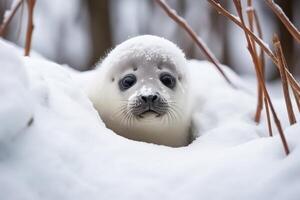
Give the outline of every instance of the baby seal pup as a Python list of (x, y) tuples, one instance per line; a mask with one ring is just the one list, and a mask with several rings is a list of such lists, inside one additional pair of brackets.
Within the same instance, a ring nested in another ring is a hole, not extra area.
[(173, 43), (165, 39), (155, 36), (145, 35), (130, 39), (122, 43), (110, 52), (100, 65), (96, 72), (95, 79), (91, 81), (88, 91), (89, 97), (100, 116), (108, 128), (112, 129), (116, 133), (130, 139), (174, 147), (179, 147), (188, 145), (190, 141), (191, 111), (188, 80), (187, 73), (187, 63), (184, 53)]

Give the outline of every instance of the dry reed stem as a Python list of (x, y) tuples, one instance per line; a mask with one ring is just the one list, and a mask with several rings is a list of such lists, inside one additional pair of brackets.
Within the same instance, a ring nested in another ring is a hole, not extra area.
[(270, 107), (268, 103), (268, 101), (266, 97), (264, 97), (264, 101), (266, 110), (267, 119), (267, 123), (269, 135), (271, 138), (273, 135), (272, 127), (271, 123), (270, 112)]
[[(261, 48), (271, 59), (275, 65), (279, 68), (278, 63), (278, 61), (276, 57), (270, 49), (267, 44), (263, 43), (265, 42), (259, 38), (250, 30), (246, 27), (244, 29), (250, 37), (254, 39), (255, 41)], [(238, 26), (243, 29), (243, 26), (239, 19), (235, 16), (230, 13), (218, 3), (214, 0), (207, 0), (217, 11), (220, 14), (227, 18), (233, 22)], [(300, 86), (291, 73), (286, 69), (287, 77), (291, 85), (291, 87), (299, 93), (300, 93)]]
[[(257, 54), (256, 47), (256, 45), (253, 39), (254, 38), (249, 37), (247, 33), (245, 31), (245, 35), (248, 45), (248, 49), (252, 59), (254, 66), (258, 83), (258, 91), (262, 93), (260, 95), (258, 92), (258, 103), (256, 112), (255, 117), (255, 122), (259, 122), (258, 116), (259, 118), (261, 114), (262, 105), (263, 107), (262, 100), (265, 104), (267, 117), (267, 122), (269, 134), (271, 136), (273, 135), (270, 117), (269, 108), (269, 104), (268, 100), (264, 94), (263, 88), (264, 80), (264, 76), (261, 64), (262, 63), (260, 59)], [(252, 7), (252, 2), (253, 1), (249, 0), (247, 1), (248, 7), (247, 12), (250, 29), (253, 33), (254, 31), (254, 26), (253, 28), (254, 18), (253, 13), (254, 9)], [(241, 21), (243, 26), (243, 27), (247, 28), (244, 22), (242, 14), (242, 10), (238, 10), (238, 9), (242, 9), (238, 2), (235, 2), (236, 7)], [(262, 82), (259, 77), (261, 73), (263, 78)]]
[(279, 39), (277, 35), (275, 34), (273, 37), (273, 42), (275, 49), (275, 54), (277, 57), (279, 61), (279, 70), (282, 82), (283, 91), (288, 115), (290, 124), (292, 125), (292, 124), (296, 123), (296, 119), (294, 114), (293, 109), (292, 103), (290, 97), (289, 91), (289, 87), (287, 77), (285, 72), (285, 68), (287, 68), (286, 63), (282, 49), (282, 47)]
[[(257, 15), (256, 10), (253, 11), (255, 22), (256, 22), (257, 31), (258, 31), (259, 38), (263, 40), (263, 36), (260, 23)], [(262, 64), (262, 70), (264, 76), (265, 74), (265, 59), (264, 52), (261, 46), (260, 48), (260, 56)]]
[(27, 31), (26, 35), (25, 50), (25, 56), (29, 56), (31, 48), (32, 35), (34, 27), (33, 20), (33, 16), (34, 8), (36, 1), (37, 0), (27, 0), (28, 12), (28, 16)]
[[(300, 92), (296, 90), (292, 87), (291, 88), (293, 92), (296, 103), (299, 111), (300, 111)], [(283, 57), (281, 58), (283, 58), (283, 62), (286, 70), (285, 72), (289, 71), (288, 68), (288, 66), (282, 50), (281, 50), (282, 52)], [(288, 79), (289, 83), (290, 84), (291, 84), (289, 80)], [(282, 49), (282, 47), (280, 48)]]
[(300, 42), (300, 33), (296, 27), (292, 23), (288, 18), (280, 7), (280, 6), (276, 4), (273, 0), (265, 0), (266, 3), (272, 10), (277, 16), (289, 32), (299, 44)]
[[(258, 75), (257, 77), (259, 82), (262, 87), (263, 91), (271, 110), (275, 124), (278, 130), (286, 155), (288, 155), (290, 151), (282, 128), (281, 123), (277, 115), (266, 87), (262, 73), (257, 69)], [(246, 30), (246, 26), (244, 21), (242, 12), (242, 8), (240, 0), (234, 0), (234, 3), (243, 28), (248, 45), (248, 49), (250, 53), (253, 60), (253, 63), (255, 63), (255, 57), (253, 49), (251, 45), (250, 37)], [(256, 69), (257, 68), (257, 65), (253, 65), (255, 66)]]
[[(263, 90), (260, 84), (257, 85), (258, 89), (258, 102), (255, 117), (255, 122), (259, 122), (261, 114), (263, 107), (263, 101), (266, 109), (267, 123), (269, 135), (271, 138), (273, 135), (269, 107), (267, 98), (263, 95)], [(263, 39), (263, 36), (261, 27), (258, 16), (257, 17), (256, 11), (253, 7), (253, 3), (252, 0), (248, 0), (247, 3), (248, 8), (247, 9), (248, 19), (251, 31), (254, 32), (254, 29), (253, 24), (255, 23), (258, 34), (260, 39)], [(264, 56), (264, 52), (260, 46), (260, 53), (259, 58), (256, 51), (256, 45), (254, 40), (251, 36), (250, 38), (251, 42), (254, 49), (255, 57), (258, 61), (258, 69), (263, 76), (264, 79), (265, 77), (265, 67)], [(257, 73), (256, 76), (258, 76)]]
[[(217, 11), (220, 14), (228, 18), (229, 19), (241, 28), (243, 28), (243, 26), (238, 17), (237, 17), (230, 13), (218, 3), (214, 0), (207, 0)], [(245, 30), (249, 36), (253, 38), (259, 46), (263, 49), (265, 53), (269, 55), (274, 62), (277, 62), (276, 58), (273, 54), (273, 53), (270, 49), (267, 44), (265, 44), (263, 40), (259, 38), (250, 30), (246, 27), (245, 26)]]
[[(260, 84), (258, 82), (257, 87), (258, 94), (257, 97), (257, 105), (254, 119), (256, 123), (259, 123), (261, 117), (261, 113), (263, 108), (263, 94), (262, 89)], [(252, 0), (248, 0), (247, 3), (248, 7), (247, 12), (248, 20), (250, 28), (251, 31), (254, 32), (254, 10), (252, 6)], [(263, 68), (262, 65), (261, 57), (258, 56), (256, 49), (256, 45), (254, 40), (252, 39), (254, 38), (250, 38), (252, 48), (255, 60), (256, 67), (261, 71), (263, 71), (262, 68)], [(257, 27), (255, 28), (258, 29), (261, 27), (257, 28)], [(262, 38), (261, 35), (260, 38)], [(270, 117), (268, 116), (267, 116), (268, 118)], [(257, 26), (258, 22), (256, 25)]]
[(17, 11), (20, 7), (24, 1), (25, 0), (19, 0), (11, 10), (11, 12), (9, 16), (5, 18), (3, 22), (0, 27), (0, 36), (3, 37), (5, 33), (5, 29), (6, 30), (8, 25), (16, 13)]
[[(259, 19), (255, 9), (254, 8), (249, 11), (253, 14), (253, 20), (254, 18), (253, 22), (255, 22), (256, 27), (258, 34), (259, 37), (262, 41), (263, 39), (263, 35)], [(263, 75), (265, 76), (265, 59), (264, 52), (261, 46), (260, 49), (260, 59), (262, 70)], [(248, 0), (249, 2), (249, 6), (253, 7), (252, 6), (252, 0)], [(254, 40), (252, 37), (251, 38)]]
[(212, 53), (207, 46), (191, 27), (186, 21), (185, 19), (178, 15), (176, 11), (169, 6), (165, 1), (166, 0), (155, 0), (158, 5), (163, 9), (170, 18), (174, 20), (177, 24), (183, 28), (194, 41), (197, 45), (202, 51), (208, 59), (211, 63), (212, 62), (217, 69), (228, 83), (235, 88), (236, 88), (232, 82), (230, 80), (222, 69), (220, 63), (217, 59)]

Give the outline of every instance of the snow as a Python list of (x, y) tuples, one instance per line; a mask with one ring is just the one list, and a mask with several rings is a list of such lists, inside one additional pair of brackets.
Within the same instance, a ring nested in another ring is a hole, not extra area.
[(19, 66), (23, 66), (21, 59), (18, 59), (18, 54), (13, 47), (9, 46), (0, 39), (0, 45), (5, 48), (0, 48), (1, 71), (0, 84), (0, 95), (1, 93), (0, 104), (1, 104), (0, 111), (1, 115), (0, 116), (0, 143), (4, 142), (11, 139), (19, 133), (25, 128), (27, 123), (29, 123), (33, 113), (32, 108), (32, 99), (28, 87), (28, 80), (26, 75), (26, 71)]
[[(38, 57), (23, 58), (18, 49), (0, 40), (0, 61), (1, 65), (0, 84), (0, 199), (26, 200), (43, 199), (164, 199), (240, 199), (247, 200), (259, 199), (298, 200), (300, 193), (300, 153), (299, 124), (291, 126), (284, 122), (284, 129), (290, 146), (291, 152), (289, 156), (285, 156), (279, 136), (268, 138), (264, 115), (260, 126), (253, 122), (256, 99), (255, 95), (247, 90), (247, 85), (227, 67), (223, 66), (229, 76), (240, 89), (236, 90), (227, 85), (211, 63), (190, 60), (188, 68), (192, 73), (192, 89), (196, 94), (195, 122), (200, 136), (189, 146), (181, 148), (173, 148), (128, 140), (115, 134), (105, 126), (82, 89), (94, 72), (81, 73), (73, 71), (65, 67)], [(284, 112), (284, 105), (281, 99), (275, 107), (282, 118), (287, 118)], [(32, 116), (34, 120), (28, 124)]]

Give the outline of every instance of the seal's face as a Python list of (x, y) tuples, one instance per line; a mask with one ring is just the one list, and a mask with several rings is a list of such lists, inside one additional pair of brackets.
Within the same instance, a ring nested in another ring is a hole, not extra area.
[(183, 97), (182, 93), (184, 92), (181, 82), (182, 77), (177, 71), (175, 66), (170, 62), (164, 62), (158, 58), (146, 60), (144, 57), (129, 60), (131, 61), (124, 66), (118, 66), (122, 72), (119, 76), (115, 77), (115, 85), (119, 91), (122, 100), (120, 103), (120, 107), (117, 113), (123, 118), (122, 121), (129, 124), (132, 120), (137, 120), (141, 121), (150, 120), (160, 120), (165, 119), (169, 121), (173, 118), (179, 119), (181, 115), (181, 111), (177, 104), (180, 97)]
[(188, 94), (187, 78), (185, 73), (186, 61), (182, 52), (172, 43), (166, 40), (152, 36), (142, 36), (127, 41), (116, 47), (107, 57), (103, 62), (99, 71), (99, 75), (93, 85), (89, 95), (95, 107), (108, 128), (110, 128), (120, 135), (124, 136), (131, 139), (173, 146), (182, 146), (187, 144), (188, 138), (188, 129), (190, 125), (189, 95)]

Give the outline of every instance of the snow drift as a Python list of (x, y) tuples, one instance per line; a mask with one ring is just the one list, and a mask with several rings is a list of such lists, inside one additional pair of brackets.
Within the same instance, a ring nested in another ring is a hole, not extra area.
[[(194, 118), (199, 131), (199, 137), (189, 146), (181, 148), (173, 148), (133, 141), (121, 137), (106, 128), (81, 87), (87, 82), (89, 76), (93, 76), (93, 72), (79, 74), (64, 67), (40, 58), (23, 58), (17, 49), (0, 40), (0, 63), (1, 68), (0, 83), (0, 199), (12, 200), (23, 199), (71, 199), (221, 199), (225, 200), (242, 199), (264, 199), (297, 200), (300, 195), (300, 149), (299, 124), (290, 127), (285, 123), (285, 132), (291, 151), (289, 156), (285, 156), (279, 136), (267, 137), (267, 130), (264, 123), (258, 126), (253, 121), (256, 97), (243, 89), (237, 90), (230, 88), (210, 63), (197, 61), (189, 61), (188, 69), (192, 71), (192, 83), (198, 102)], [(226, 69), (232, 79), (242, 88), (247, 87), (234, 73)], [(278, 100), (276, 108), (286, 119), (283, 102)]]

